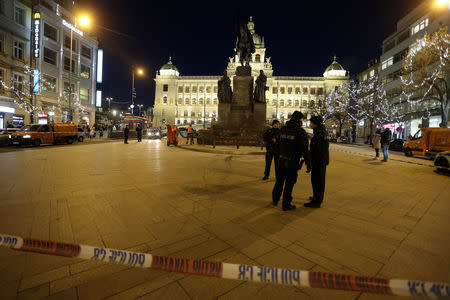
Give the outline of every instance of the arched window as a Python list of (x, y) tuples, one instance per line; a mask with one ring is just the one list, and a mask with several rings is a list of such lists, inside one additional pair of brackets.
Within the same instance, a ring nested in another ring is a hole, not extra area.
[(209, 98), (207, 98), (206, 103), (208, 105), (212, 104), (211, 103), (211, 99)]
[(187, 120), (184, 120), (184, 124), (187, 124)]
[(180, 124), (180, 119), (178, 119), (177, 122), (177, 124)]
[(202, 86), (199, 87), (199, 92), (202, 93), (204, 92), (204, 87)]
[(185, 88), (185, 93), (190, 93), (190, 88), (191, 87), (187, 86)]
[(213, 104), (216, 105), (218, 104), (218, 99), (216, 98), (214, 99), (213, 100)]
[(178, 105), (182, 105), (183, 101), (182, 97), (181, 99), (180, 97), (178, 100)]
[(185, 101), (185, 105), (190, 105), (190, 101), (189, 98), (186, 98)]
[(314, 107), (315, 106), (315, 102), (316, 101), (312, 100), (310, 102), (310, 107)]
[(302, 107), (307, 107), (307, 100), (303, 100), (302, 105)]
[(209, 93), (211, 93), (211, 86), (207, 86), (206, 88), (206, 92)]
[(301, 101), (297, 100), (295, 102), (295, 107), (299, 107), (300, 106), (300, 102)]
[(199, 100), (199, 105), (203, 105), (204, 104), (204, 100), (205, 99), (201, 98)]
[(197, 86), (192, 86), (192, 93), (197, 93)]
[(273, 106), (276, 106), (277, 105), (277, 101), (275, 98), (272, 102)]
[(196, 103), (196, 98), (193, 98), (191, 102), (193, 104), (191, 105), (196, 105), (197, 101)]
[(292, 100), (288, 100), (287, 103), (287, 105), (291, 107), (292, 105)]
[(280, 106), (284, 106), (284, 100), (280, 100)]
[(191, 113), (191, 117), (195, 117), (195, 112), (193, 110)]
[(163, 104), (167, 104), (168, 101), (167, 96), (164, 96), (163, 99)]
[(295, 90), (295, 94), (300, 95), (301, 92), (299, 87), (296, 87)]
[(189, 115), (187, 110), (185, 110), (183, 116), (188, 116)]
[(256, 54), (255, 57), (255, 62), (260, 62), (261, 60), (261, 58), (260, 54)]

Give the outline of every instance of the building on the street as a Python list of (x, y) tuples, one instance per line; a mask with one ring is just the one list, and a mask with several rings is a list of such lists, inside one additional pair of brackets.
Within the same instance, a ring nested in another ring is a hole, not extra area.
[[(64, 122), (72, 120), (76, 124), (91, 124), (95, 123), (96, 71), (98, 43), (97, 39), (76, 26), (76, 18), (72, 11), (72, 4), (68, 1), (61, 1), (43, 0), (38, 2), (32, 1), (2, 0), (0, 10), (0, 52), (0, 77), (6, 87), (2, 89), (0, 99), (0, 113), (4, 122), (14, 121), (17, 126), (20, 119), (23, 123), (53, 122)], [(8, 112), (1, 112), (3, 106)]]
[[(255, 25), (251, 16), (247, 25), (252, 35), (255, 46), (255, 52), (250, 63), (254, 80), (262, 69), (267, 77), (267, 85), (269, 89), (266, 94), (267, 104), (266, 118), (269, 123), (272, 119), (287, 120), (295, 110), (300, 110), (306, 115), (312, 115), (318, 108), (323, 107), (325, 96), (337, 86), (349, 80), (349, 75), (342, 65), (337, 62), (336, 58), (325, 70), (323, 76), (317, 77), (274, 76), (271, 58), (266, 56), (265, 39), (255, 32)], [(169, 57), (169, 61), (157, 72), (155, 80), (156, 84), (153, 126), (161, 127), (165, 124), (174, 124), (178, 125), (191, 124), (201, 127), (205, 121), (207, 126), (218, 120), (217, 82), (222, 75), (212, 76), (181, 76), (178, 69)], [(226, 70), (229, 77), (234, 77), (240, 58), (236, 55), (230, 58)]]
[(400, 77), (402, 69), (402, 59), (411, 47), (427, 32), (431, 34), (438, 30), (439, 28), (450, 25), (450, 10), (448, 6), (440, 7), (436, 6), (436, 1), (426, 0), (403, 18), (398, 21), (396, 31), (384, 40), (382, 44), (382, 54), (380, 60), (380, 77), (386, 88), (387, 94), (392, 103), (402, 103), (404, 111), (406, 115), (405, 120), (403, 137), (407, 137), (411, 134), (413, 134), (419, 129), (419, 125), (425, 126), (438, 127), (441, 122), (439, 106), (430, 102), (419, 105), (412, 105), (406, 102), (401, 95), (402, 91), (402, 82)]

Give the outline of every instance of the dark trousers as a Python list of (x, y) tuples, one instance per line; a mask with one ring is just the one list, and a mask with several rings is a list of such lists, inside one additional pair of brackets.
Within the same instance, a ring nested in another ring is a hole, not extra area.
[(282, 202), (283, 208), (287, 208), (291, 205), (292, 199), (292, 191), (295, 184), (297, 182), (298, 162), (281, 159), (280, 158), (279, 163), (277, 170), (276, 181), (272, 194), (272, 200), (275, 205), (279, 202), (282, 192), (283, 194), (283, 200)]
[(312, 165), (311, 176), (311, 180), (313, 191), (313, 197), (315, 200), (314, 202), (322, 203), (323, 201), (325, 188), (326, 166), (318, 165), (316, 166)]
[(128, 135), (124, 135), (124, 143), (127, 143), (128, 141)]
[(271, 163), (272, 163), (272, 159), (274, 160), (275, 170), (275, 174), (276, 174), (278, 167), (279, 154), (271, 151), (267, 151), (266, 153), (265, 160), (265, 170), (264, 175), (265, 177), (269, 177), (270, 173)]
[(381, 149), (375, 149), (376, 153), (376, 156), (378, 159), (379, 155), (379, 150)]
[(141, 142), (142, 140), (142, 132), (138, 132), (137, 135), (138, 142)]

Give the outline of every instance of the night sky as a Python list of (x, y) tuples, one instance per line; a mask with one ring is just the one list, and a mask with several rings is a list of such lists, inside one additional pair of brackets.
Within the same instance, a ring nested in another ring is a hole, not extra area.
[(275, 76), (322, 76), (324, 70), (332, 61), (334, 53), (342, 65), (354, 75), (361, 71), (369, 60), (381, 55), (381, 42), (395, 31), (396, 22), (424, 0), (418, 0), (334, 1), (273, 1), (269, 2), (225, 1), (144, 1), (78, 0), (79, 8), (90, 13), (94, 23), (118, 31), (123, 35), (113, 33), (94, 25), (91, 32), (99, 38), (100, 46), (105, 50), (104, 69), (104, 97), (112, 97), (117, 101), (131, 101), (131, 65), (141, 65), (146, 71), (146, 76), (136, 80), (137, 103), (142, 103), (146, 106), (154, 104), (154, 80), (156, 71), (167, 62), (169, 54), (182, 75), (221, 75), (233, 53), (236, 38), (235, 29), (238, 24), (248, 22), (249, 16), (253, 16), (256, 32), (264, 37), (267, 50), (266, 55), (271, 57)]

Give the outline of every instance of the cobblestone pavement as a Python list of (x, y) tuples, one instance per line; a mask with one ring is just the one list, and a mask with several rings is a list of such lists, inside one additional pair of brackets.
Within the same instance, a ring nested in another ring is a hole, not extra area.
[[(302, 170), (294, 190), (294, 203), (298, 205), (297, 211), (285, 212), (270, 205), (273, 180), (262, 181), (264, 165), (262, 155), (225, 155), (197, 152), (167, 146), (161, 141), (133, 142), (127, 145), (120, 142), (90, 143), (78, 146), (45, 147), (0, 153), (2, 172), (0, 176), (0, 233), (161, 254), (230, 262), (367, 275), (447, 282), (450, 277), (450, 188), (448, 176), (438, 174), (428, 166), (392, 160), (387, 163), (375, 161), (363, 153), (347, 151), (332, 146), (331, 163), (328, 169), (325, 202), (322, 208), (314, 210), (301, 207), (311, 194), (309, 175)], [(139, 269), (0, 249), (0, 283), (1, 299), (166, 299), (389, 299), (384, 297), (349, 292), (308, 289), (242, 282)]]

